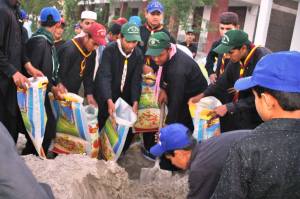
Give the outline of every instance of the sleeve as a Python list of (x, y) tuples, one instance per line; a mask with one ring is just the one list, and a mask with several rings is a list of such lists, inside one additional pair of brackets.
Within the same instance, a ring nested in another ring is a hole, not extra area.
[(204, 91), (204, 95), (207, 96), (223, 96), (225, 92), (226, 94), (228, 87), (229, 89), (231, 84), (232, 86), (233, 73), (234, 65), (228, 65), (231, 63), (229, 63), (225, 70), (225, 72), (220, 77), (215, 84), (210, 84), (206, 90)]
[(255, 108), (255, 100), (254, 96), (251, 96), (251, 97), (240, 99), (236, 103), (230, 102), (232, 103), (227, 103), (226, 106), (228, 110), (228, 112), (233, 113), (237, 112), (241, 112), (249, 109), (253, 109), (254, 106)]
[(138, 58), (137, 65), (136, 65), (132, 79), (131, 88), (131, 96), (132, 104), (134, 101), (138, 101), (141, 94), (141, 84), (142, 80), (143, 62), (143, 57), (141, 54)]
[(70, 69), (71, 64), (70, 61), (73, 60), (72, 53), (73, 52), (66, 47), (68, 46), (63, 46), (58, 52), (58, 58), (60, 66), (59, 65), (58, 78), (58, 82), (56, 83), (63, 83), (61, 84), (66, 85), (65, 80), (64, 82), (64, 77), (66, 77)]
[(206, 58), (206, 62), (205, 67), (208, 73), (208, 75), (210, 75), (214, 73), (215, 73), (213, 69), (214, 67), (215, 60), (218, 56), (219, 55), (212, 50), (218, 45), (218, 42), (214, 42)]
[[(249, 153), (250, 149), (242, 149), (241, 144), (242, 142), (238, 142), (232, 146), (230, 150), (226, 161), (222, 171), (220, 179), (213, 195), (210, 199), (218, 199), (229, 198), (242, 199), (247, 198), (248, 188), (249, 190), (248, 183), (250, 181), (253, 174), (252, 164), (254, 157), (250, 157)], [(246, 155), (245, 150), (247, 153)]]
[(95, 58), (96, 53), (94, 51), (91, 56), (88, 59), (87, 65), (85, 70), (83, 80), (84, 90), (85, 96), (88, 95), (93, 94), (94, 87), (93, 89), (94, 84), (93, 77), (95, 66)]
[(13, 74), (17, 72), (17, 69), (10, 63), (9, 62), (8, 56), (4, 51), (5, 46), (6, 44), (7, 34), (9, 34), (8, 29), (7, 31), (9, 24), (9, 17), (7, 12), (2, 8), (0, 11), (1, 12), (0, 23), (0, 71), (5, 74), (9, 78), (13, 76)]
[(98, 70), (99, 80), (98, 79), (99, 92), (101, 99), (106, 102), (108, 99), (112, 99), (112, 64), (113, 58), (109, 47), (104, 49), (103, 54), (102, 60)]

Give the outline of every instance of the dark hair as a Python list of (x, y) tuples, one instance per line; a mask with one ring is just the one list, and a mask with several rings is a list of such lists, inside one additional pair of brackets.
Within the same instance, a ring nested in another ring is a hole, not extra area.
[(257, 86), (253, 87), (253, 89), (257, 94), (260, 99), (262, 93), (267, 93), (273, 96), (278, 102), (281, 108), (285, 111), (291, 111), (300, 110), (300, 93), (290, 92), (286, 92), (274, 90), (267, 88), (259, 86)]
[(181, 149), (176, 149), (169, 151), (165, 152), (164, 155), (169, 155), (174, 156), (174, 151), (177, 150), (186, 150), (188, 151), (193, 150), (197, 143), (197, 141), (193, 136), (191, 131), (189, 131), (187, 132), (190, 142), (191, 143), (187, 146)]
[(245, 44), (247, 48), (250, 52), (251, 48), (251, 42), (247, 42), (249, 43), (246, 43), (240, 46), (235, 47), (231, 50), (240, 50)]
[(233, 12), (223, 12), (220, 16), (220, 24), (224, 24), (226, 25), (233, 24), (231, 25), (237, 26), (239, 23), (239, 18), (237, 14)]
[(41, 22), (41, 26), (46, 27), (53, 27), (55, 24), (60, 23), (55, 21), (54, 20), (52, 15), (48, 15), (47, 18), (48, 19), (44, 22)]

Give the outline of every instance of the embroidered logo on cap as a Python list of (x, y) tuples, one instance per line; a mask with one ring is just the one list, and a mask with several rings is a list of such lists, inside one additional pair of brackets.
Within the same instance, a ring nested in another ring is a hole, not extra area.
[(229, 44), (230, 40), (228, 36), (226, 35), (224, 35), (222, 39), (222, 43), (225, 44)]
[(128, 31), (129, 34), (139, 34), (139, 28), (135, 26), (130, 26), (132, 27), (129, 27), (127, 31)]
[(150, 38), (149, 41), (149, 46), (156, 46), (160, 44), (160, 41), (158, 39), (154, 38)]

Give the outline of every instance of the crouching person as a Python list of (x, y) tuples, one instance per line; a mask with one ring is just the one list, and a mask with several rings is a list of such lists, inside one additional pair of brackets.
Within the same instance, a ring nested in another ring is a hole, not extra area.
[(150, 149), (150, 153), (155, 156), (164, 156), (171, 161), (172, 164), (178, 168), (185, 170), (189, 170), (189, 192), (188, 197), (189, 199), (210, 198), (215, 189), (219, 180), (222, 168), (230, 147), (234, 142), (246, 136), (248, 132), (247, 130), (233, 131), (217, 137), (214, 137), (206, 141), (199, 143), (196, 140), (192, 135), (188, 128), (183, 125), (178, 123), (174, 123), (165, 127), (160, 130), (159, 143), (154, 146)]

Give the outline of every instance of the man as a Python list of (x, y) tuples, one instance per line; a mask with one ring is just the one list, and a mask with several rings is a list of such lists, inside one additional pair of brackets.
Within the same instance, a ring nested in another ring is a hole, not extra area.
[(60, 26), (56, 28), (54, 34), (55, 46), (58, 51), (59, 49), (65, 42), (65, 40), (63, 40), (63, 35), (65, 26), (66, 26), (64, 18), (61, 18), (60, 25)]
[[(192, 132), (194, 128), (188, 105), (188, 99), (196, 93), (204, 91), (207, 86), (207, 82), (198, 65), (192, 58), (177, 48), (175, 44), (171, 44), (170, 38), (165, 32), (158, 32), (151, 35), (151, 36), (148, 42), (148, 49), (145, 55), (151, 56), (157, 65), (162, 66), (163, 68), (159, 100), (160, 104), (166, 103), (168, 108), (168, 113), (166, 119), (166, 124), (178, 123), (185, 124)], [(160, 167), (164, 168), (163, 162)], [(167, 95), (167, 101), (165, 100)]]
[(80, 34), (75, 37), (79, 37), (83, 36), (85, 30), (87, 30), (91, 25), (92, 24), (95, 22), (96, 22), (97, 18), (97, 13), (96, 13), (92, 11), (86, 10), (81, 13), (81, 17), (80, 26), (82, 30), (81, 34)]
[[(208, 73), (209, 78), (211, 83), (214, 84), (219, 77), (224, 73), (226, 66), (229, 61), (228, 56), (225, 54), (217, 54), (214, 50), (221, 42), (222, 38), (227, 31), (239, 29), (239, 18), (237, 14), (233, 12), (223, 12), (220, 16), (219, 29), (220, 39), (214, 42), (208, 54), (206, 59), (206, 63), (205, 67)], [(214, 70), (214, 64), (216, 59), (218, 60), (217, 63), (217, 67), (215, 72)]]
[[(139, 43), (139, 47), (140, 47), (144, 55), (145, 55), (147, 49), (147, 45), (149, 38), (153, 33), (160, 32), (164, 32), (169, 36), (171, 35), (170, 34), (164, 27), (162, 23), (163, 19), (164, 7), (159, 1), (155, 0), (149, 2), (147, 6), (145, 15), (146, 21), (144, 25), (140, 27), (142, 41)], [(155, 144), (155, 132), (148, 132), (143, 134), (143, 138), (144, 148), (142, 148), (142, 152), (145, 158), (149, 159), (150, 160), (154, 160), (154, 159), (153, 155), (152, 157), (149, 151), (151, 147)], [(144, 71), (147, 71), (152, 72), (158, 76), (158, 72), (159, 66), (152, 60), (150, 56), (145, 56), (144, 64)], [(172, 37), (172, 43), (176, 43), (174, 39)]]
[(196, 103), (202, 98), (206, 96), (221, 96), (225, 93), (230, 92), (234, 95), (232, 101), (215, 108), (214, 113), (217, 116), (222, 117), (227, 114), (231, 114), (233, 118), (232, 128), (233, 130), (244, 129), (253, 129), (261, 123), (261, 120), (257, 113), (254, 103), (254, 97), (251, 90), (247, 90), (238, 92), (233, 88), (235, 82), (240, 78), (252, 75), (254, 69), (257, 62), (264, 56), (271, 52), (267, 49), (262, 47), (254, 46), (248, 39), (248, 34), (240, 30), (231, 30), (226, 32), (222, 40), (222, 43), (213, 50), (219, 54), (229, 53), (230, 60), (225, 71), (215, 84), (210, 86), (202, 93), (190, 99), (190, 102)]
[(20, 15), (18, 11), (19, 9), (19, 5), (17, 0), (0, 0), (0, 72), (0, 120), (8, 130), (16, 143), (18, 136), (18, 132), (23, 124), (20, 112), (17, 103), (16, 87), (25, 88), (28, 81), (26, 77), (21, 74), (22, 66), (24, 66), (28, 73), (33, 76), (39, 76), (43, 75), (41, 72), (34, 68), (28, 60), (27, 60), (25, 55), (21, 37), (22, 33), (21, 28), (22, 26), (20, 18), (19, 20)]
[(109, 29), (108, 36), (108, 38), (109, 42), (113, 42), (117, 41), (120, 37), (121, 29), (121, 25), (117, 23), (113, 23)]
[[(61, 24), (61, 18), (59, 12), (56, 8), (50, 7), (46, 7), (41, 10), (40, 14), (41, 26), (32, 36), (29, 40), (26, 45), (26, 49), (27, 55), (32, 64), (42, 71), (48, 79), (48, 83), (46, 96), (45, 101), (45, 107), (48, 120), (47, 121), (43, 143), (43, 148), (46, 154), (53, 138), (55, 137), (56, 133), (56, 122), (53, 114), (48, 96), (48, 93), (51, 92), (58, 98), (63, 98), (62, 95), (65, 91), (63, 85), (59, 84), (58, 74), (59, 66), (54, 40), (54, 36), (56, 32), (56, 29), (60, 28)], [(22, 153), (23, 155), (32, 154), (37, 154), (34, 145), (33, 145), (29, 136), (27, 136), (27, 140), (26, 146)]]
[(17, 154), (16, 148), (12, 139), (7, 130), (0, 121), (0, 162), (1, 160), (0, 169), (0, 194), (1, 198), (21, 199), (25, 198), (38, 199), (54, 199), (52, 191), (49, 185), (42, 183), (39, 184), (28, 167), (26, 165), (23, 159)]
[(239, 198), (290, 199), (300, 198), (300, 144), (300, 86), (299, 72), (300, 56), (300, 52), (280, 52), (268, 55), (259, 61), (251, 77), (244, 78), (236, 82), (235, 88), (240, 90), (251, 89), (255, 97), (255, 102), (258, 113), (265, 122), (253, 130), (251, 134), (237, 142), (230, 150), (226, 163), (223, 169), (219, 183), (213, 195), (212, 199), (223, 198)]
[(188, 170), (188, 178), (189, 188), (188, 199), (210, 198), (216, 187), (219, 180), (222, 169), (231, 145), (242, 138), (248, 135), (249, 131), (232, 132), (216, 137), (214, 137), (200, 143), (197, 143), (196, 139), (193, 137), (189, 129), (183, 125), (174, 123), (165, 127), (160, 130), (159, 139), (160, 139), (159, 143), (152, 147), (150, 151), (154, 156), (163, 156), (170, 160), (173, 165), (184, 170)]
[(197, 46), (194, 42), (193, 44), (195, 37), (194, 31), (193, 29), (189, 29), (187, 31), (186, 30), (185, 41), (180, 44), (184, 46), (185, 46), (192, 52), (193, 56), (193, 58), (195, 58), (197, 53)]
[(85, 96), (86, 96), (88, 104), (90, 104), (96, 107), (98, 106), (94, 98), (93, 93), (93, 78), (95, 63), (95, 50), (101, 45), (105, 45), (106, 43), (105, 38), (106, 34), (106, 30), (104, 26), (95, 22), (91, 24), (89, 28), (85, 30), (84, 36), (75, 38), (71, 40), (66, 42), (61, 48), (58, 53), (58, 57), (60, 65), (59, 71), (59, 75), (61, 82), (66, 88), (70, 92), (78, 94), (82, 81), (83, 83)]
[[(97, 101), (99, 105), (99, 112), (98, 117), (99, 125), (99, 129), (102, 129), (108, 117), (113, 115), (115, 111), (115, 101), (120, 97), (125, 100), (128, 104), (132, 106), (134, 112), (137, 113), (138, 105), (138, 101), (140, 96), (142, 76), (143, 58), (142, 52), (137, 47), (138, 42), (141, 41), (139, 28), (135, 24), (127, 23), (122, 26), (121, 33), (121, 38), (115, 42), (110, 43), (104, 50), (102, 61), (99, 68), (95, 82), (96, 89), (95, 92)], [(133, 136), (131, 131), (127, 134), (127, 139), (123, 150), (124, 152), (128, 148)]]

